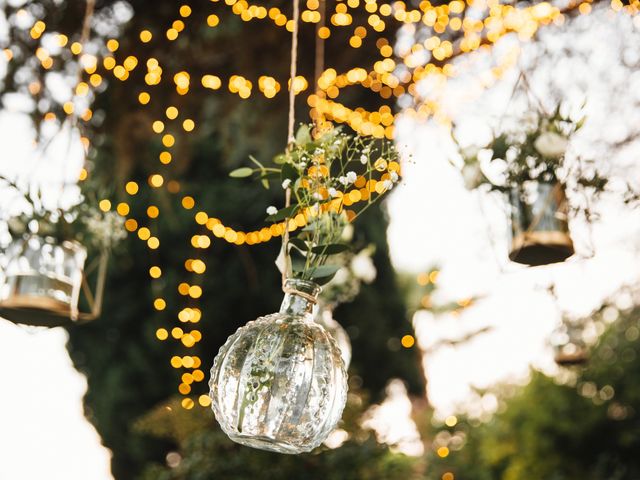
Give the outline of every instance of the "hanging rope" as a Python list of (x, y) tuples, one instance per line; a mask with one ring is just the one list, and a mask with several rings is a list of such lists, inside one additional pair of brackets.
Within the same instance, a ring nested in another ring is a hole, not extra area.
[[(299, 19), (299, 0), (293, 0), (293, 25), (291, 49), (290, 77), (289, 82), (289, 105), (288, 118), (287, 149), (289, 150), (295, 142), (294, 130), (295, 116), (295, 96), (294, 83), (297, 73), (297, 59), (298, 41)], [(288, 253), (289, 233), (289, 218), (287, 217), (284, 222), (284, 227), (282, 249), (281, 255), (284, 255), (284, 265), (282, 269), (282, 287), (285, 288), (285, 283), (288, 275), (290, 262)], [(287, 188), (285, 192), (285, 208), (289, 207), (291, 202), (291, 188)]]
[(295, 142), (294, 132), (295, 112), (295, 97), (294, 82), (297, 75), (297, 57), (298, 41), (299, 19), (299, 0), (293, 0), (293, 25), (291, 51), (290, 76), (289, 99), (288, 130), (288, 144)]

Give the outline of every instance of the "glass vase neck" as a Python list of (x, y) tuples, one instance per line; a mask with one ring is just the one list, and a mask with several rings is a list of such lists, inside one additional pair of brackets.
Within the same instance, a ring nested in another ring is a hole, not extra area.
[(316, 313), (318, 296), (322, 288), (312, 281), (297, 279), (287, 279), (283, 287), (285, 294), (283, 301), (280, 308), (280, 313), (297, 316), (308, 316), (311, 320)]

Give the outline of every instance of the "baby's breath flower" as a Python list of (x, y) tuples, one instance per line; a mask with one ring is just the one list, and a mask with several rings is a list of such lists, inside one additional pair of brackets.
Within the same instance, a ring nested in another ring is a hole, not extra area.
[(363, 154), (362, 156), (361, 154), (360, 161), (363, 165), (367, 163), (368, 162), (368, 158), (367, 156)]
[(286, 190), (287, 189), (288, 189), (291, 183), (291, 180), (289, 179), (285, 179), (282, 183), (282, 188)]
[(269, 215), (275, 215), (278, 211), (278, 209), (274, 206), (269, 206), (268, 208), (267, 206), (266, 213)]
[(384, 179), (383, 186), (386, 190), (391, 190), (393, 187), (393, 182), (390, 180), (385, 180)]
[(338, 180), (341, 184), (346, 186), (349, 183), (346, 176), (340, 176)]
[(331, 186), (328, 190), (329, 195), (334, 198), (338, 196), (338, 193), (336, 189), (332, 187)]
[(390, 175), (391, 181), (395, 183), (396, 182), (399, 180), (399, 176), (398, 176), (397, 172), (393, 171), (389, 173), (391, 174)]
[(351, 171), (348, 171), (346, 175), (346, 179), (348, 183), (353, 183), (355, 182), (357, 178), (357, 174), (355, 172)]

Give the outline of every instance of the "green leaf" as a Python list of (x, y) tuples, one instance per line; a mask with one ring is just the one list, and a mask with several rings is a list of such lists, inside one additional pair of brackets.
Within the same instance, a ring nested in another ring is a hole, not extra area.
[(296, 170), (294, 166), (289, 163), (285, 163), (282, 165), (281, 174), (281, 180), (290, 179), (288, 180), (294, 181), (298, 176), (298, 171)]
[(292, 216), (296, 212), (299, 207), (298, 205), (291, 205), (291, 206), (280, 209), (276, 214), (270, 215), (266, 218), (266, 221), (276, 222), (284, 220)]
[(268, 190), (269, 188), (269, 182), (266, 178), (262, 178), (261, 181), (262, 184), (265, 189)]
[(310, 130), (308, 125), (305, 124), (301, 125), (296, 133), (295, 140), (297, 145), (304, 145), (312, 141)]
[(337, 265), (323, 265), (310, 270), (310, 278), (314, 281), (320, 285), (322, 285), (330, 281), (336, 273), (341, 267)]
[(309, 248), (305, 241), (300, 238), (291, 238), (290, 237), (289, 242), (290, 243), (298, 249), (303, 252), (308, 252)]
[(245, 178), (251, 176), (253, 173), (253, 169), (252, 169), (248, 167), (242, 167), (229, 172), (229, 176), (233, 178)]
[(346, 251), (350, 249), (349, 245), (343, 244), (328, 244), (324, 245), (319, 245), (312, 248), (312, 253), (316, 254), (327, 255), (332, 255), (341, 253)]

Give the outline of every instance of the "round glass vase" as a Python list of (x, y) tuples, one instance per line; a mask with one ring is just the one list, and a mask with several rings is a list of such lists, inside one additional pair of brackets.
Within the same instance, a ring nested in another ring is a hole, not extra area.
[(567, 217), (568, 204), (563, 186), (559, 183), (529, 182), (514, 188), (509, 191), (508, 197), (511, 208), (511, 243), (509, 258), (515, 262), (532, 266), (546, 265), (563, 261), (574, 254), (574, 247), (569, 232)]
[(334, 319), (333, 312), (334, 308), (330, 305), (325, 304), (321, 301), (317, 310), (315, 321), (325, 329), (335, 340), (340, 350), (345, 367), (348, 370), (350, 363), (352, 352), (351, 342), (345, 329)]
[(78, 320), (78, 303), (87, 251), (81, 244), (75, 241), (59, 241), (51, 237), (32, 234), (12, 241), (6, 252), (8, 260), (3, 282), (0, 288), (0, 315), (13, 322), (27, 325), (51, 327), (63, 325)]
[(347, 376), (340, 350), (328, 332), (314, 321), (316, 299), (320, 289), (315, 283), (296, 279), (288, 279), (285, 284), (285, 295), (279, 312), (256, 319), (237, 330), (222, 347), (214, 360), (209, 385), (213, 411), (223, 431), (235, 442), (259, 449), (291, 454), (311, 451), (322, 443), (340, 420), (347, 398)]

